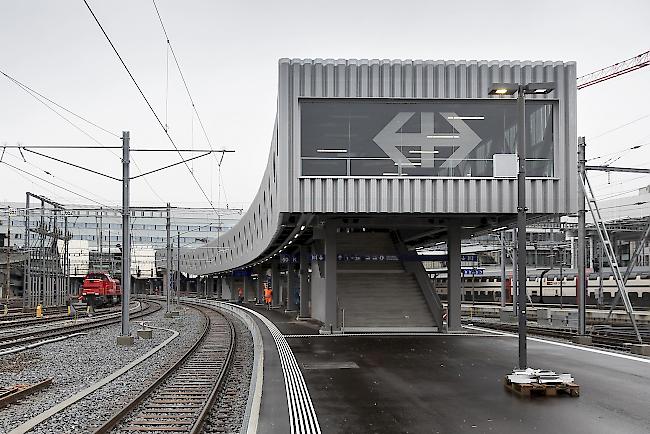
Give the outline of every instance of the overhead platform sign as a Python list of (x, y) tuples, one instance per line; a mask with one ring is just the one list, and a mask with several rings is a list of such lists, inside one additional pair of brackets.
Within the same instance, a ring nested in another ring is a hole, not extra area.
[[(333, 99), (300, 98), (301, 126), (301, 156), (303, 176), (441, 176), (494, 177), (494, 155), (515, 154), (517, 129), (516, 104), (511, 100), (475, 100)], [(554, 101), (528, 101), (526, 108), (528, 153), (527, 164), (528, 176), (552, 177), (554, 145), (553, 123)]]

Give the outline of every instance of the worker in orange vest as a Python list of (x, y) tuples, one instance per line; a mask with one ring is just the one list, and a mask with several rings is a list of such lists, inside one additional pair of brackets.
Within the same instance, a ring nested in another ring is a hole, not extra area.
[(272, 302), (272, 289), (267, 286), (266, 286), (264, 291), (264, 295), (265, 303), (267, 307), (267, 309), (270, 309)]
[(240, 287), (239, 286), (238, 291), (239, 302), (241, 305), (244, 301), (244, 292), (242, 288)]

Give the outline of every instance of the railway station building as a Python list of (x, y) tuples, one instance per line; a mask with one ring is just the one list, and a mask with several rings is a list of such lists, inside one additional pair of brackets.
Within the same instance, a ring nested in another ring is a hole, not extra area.
[(261, 300), (264, 286), (273, 288), (273, 305), (322, 322), (322, 332), (376, 330), (443, 330), (443, 307), (415, 250), (444, 242), (448, 247), (448, 330), (460, 328), (461, 239), (514, 223), (517, 210), (517, 106), (513, 96), (489, 96), (493, 83), (554, 83), (552, 92), (527, 96), (525, 121), (528, 216), (531, 220), (576, 212), (577, 196), (576, 66), (574, 62), (281, 59), (279, 63), (278, 105), (266, 170), (252, 205), (233, 228), (201, 249), (181, 250), (181, 271), (205, 277), (206, 284), (224, 298), (234, 297), (239, 287), (245, 288), (247, 298)]

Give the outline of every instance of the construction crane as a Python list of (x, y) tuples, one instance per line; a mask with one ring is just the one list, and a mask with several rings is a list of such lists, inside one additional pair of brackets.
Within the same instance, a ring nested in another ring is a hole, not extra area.
[(646, 52), (626, 60), (614, 64), (607, 67), (583, 76), (577, 78), (577, 89), (581, 89), (595, 84), (627, 73), (644, 67), (650, 65), (650, 51), (646, 51)]

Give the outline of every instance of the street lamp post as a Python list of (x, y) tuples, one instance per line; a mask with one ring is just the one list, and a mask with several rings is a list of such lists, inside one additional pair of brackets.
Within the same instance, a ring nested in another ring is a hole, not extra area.
[(518, 319), (519, 341), (519, 369), (527, 369), (526, 320), (526, 302), (527, 292), (526, 285), (527, 281), (526, 266), (526, 194), (525, 187), (526, 165), (525, 124), (525, 94), (548, 94), (555, 88), (555, 83), (532, 83), (528, 84), (506, 83), (498, 83), (492, 85), (489, 91), (489, 95), (511, 96), (517, 93), (517, 138), (518, 172), (517, 178), (518, 190), (517, 215), (517, 254), (518, 284), (519, 291), (518, 296)]

